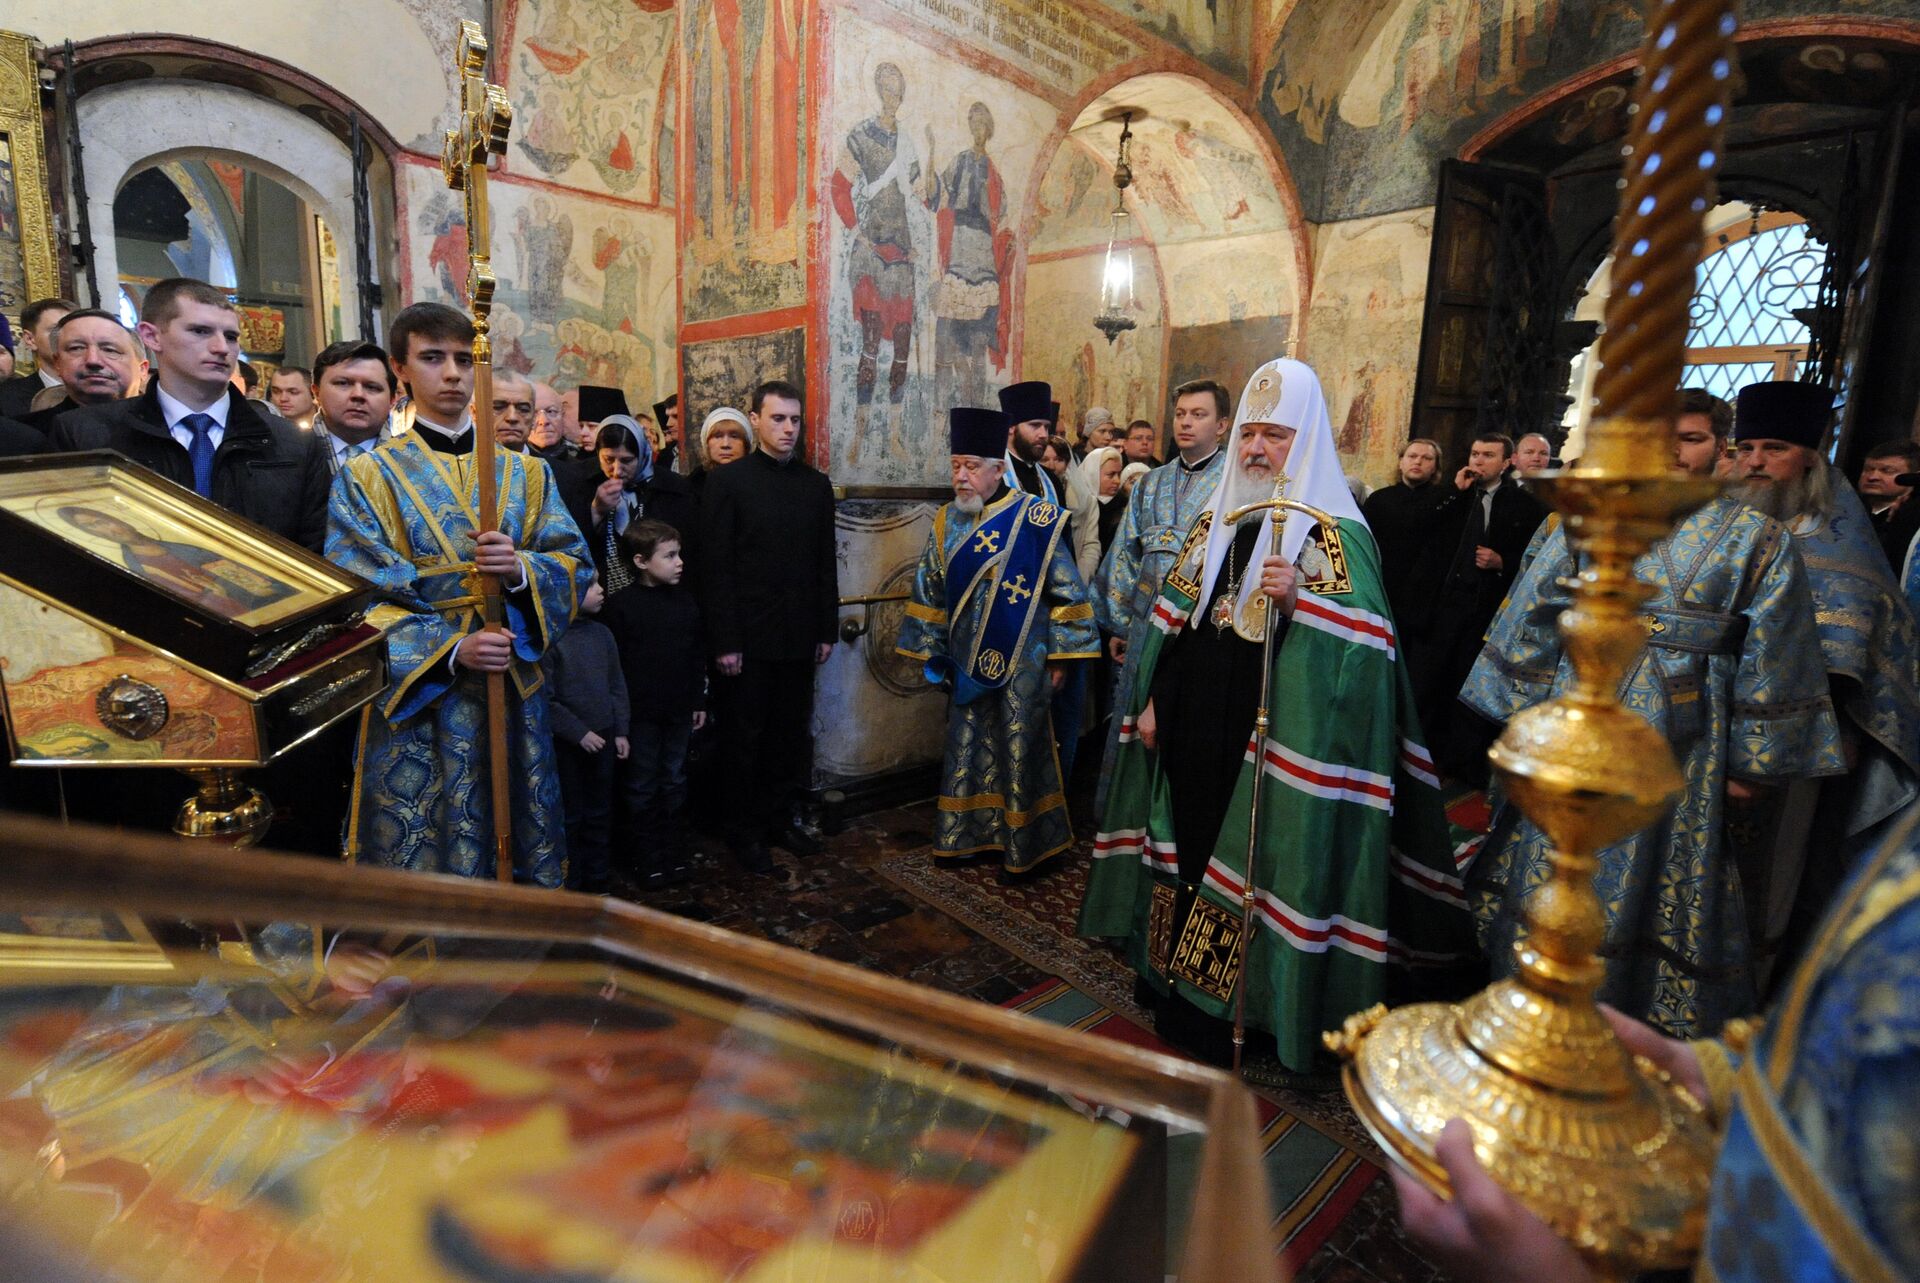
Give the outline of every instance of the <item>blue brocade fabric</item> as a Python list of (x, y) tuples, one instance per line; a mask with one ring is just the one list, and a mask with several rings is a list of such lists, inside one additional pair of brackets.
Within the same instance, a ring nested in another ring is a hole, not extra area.
[(1859, 758), (1852, 771), (1853, 801), (1848, 819), (1848, 836), (1865, 833), (1920, 796), (1920, 690), (1916, 689), (1920, 651), (1914, 617), (1894, 582), (1864, 506), (1838, 470), (1830, 470), (1835, 499), (1832, 517), (1794, 523), (1793, 536), (1805, 563), (1815, 602), (1817, 631), (1838, 710), (1862, 735)]
[(1715, 1174), (1699, 1278), (1727, 1283), (1824, 1283), (1828, 1280), (1920, 1279), (1920, 853), (1909, 834), (1901, 834), (1896, 849), (1868, 866), (1843, 900), (1843, 928), (1808, 960), (1741, 1074), (1740, 1092)]
[[(1681, 764), (1687, 786), (1670, 815), (1633, 838), (1602, 850), (1596, 884), (1607, 913), (1605, 1000), (1678, 1036), (1710, 1035), (1729, 1018), (1751, 1012), (1756, 1002), (1747, 919), (1725, 829), (1726, 776), (1782, 782), (1842, 770), (1839, 731), (1821, 664), (1806, 573), (1782, 526), (1728, 496), (1695, 512), (1636, 565), (1636, 576), (1656, 589), (1646, 604), (1650, 642), (1621, 687), (1622, 701), (1665, 735)], [(1573, 680), (1556, 621), (1570, 599), (1561, 582), (1575, 572), (1564, 530), (1555, 530), (1540, 547), (1494, 621), (1484, 650), (1460, 698), (1495, 722), (1564, 692)], [(1468, 877), (1469, 898), (1496, 974), (1508, 973), (1526, 899), (1549, 877), (1548, 840), (1536, 827), (1505, 807)]]
[[(1027, 870), (1067, 849), (1073, 838), (1052, 731), (1049, 661), (1096, 659), (1100, 647), (1092, 609), (1066, 537), (1054, 540), (1037, 609), (1004, 685), (950, 707), (935, 828), (935, 853), (946, 858), (1003, 849), (1008, 869)], [(997, 573), (982, 574), (949, 615), (946, 567), (977, 525), (1012, 505), (1036, 502), (1015, 491), (977, 516), (965, 515), (949, 504), (938, 516), (914, 579), (913, 594), (896, 648), (902, 655), (922, 660), (948, 659), (961, 666), (973, 654), (986, 600), (1000, 583)]]
[[(448, 663), (455, 643), (481, 626), (481, 604), (473, 562), (478, 483), (472, 457), (436, 453), (410, 434), (355, 458), (334, 480), (326, 552), (330, 561), (371, 581), (379, 591), (370, 620), (386, 629), (393, 683), (386, 695), (363, 713), (347, 839), (347, 857), (393, 867), (485, 877), (494, 873), (484, 678)], [(569, 624), (594, 572), (589, 550), (557, 494), (546, 462), (501, 450), (498, 454), (501, 526), (519, 549), (527, 587), (507, 596), (506, 625), (515, 635), (515, 661), (506, 684), (515, 879), (562, 886), (566, 857), (559, 792), (539, 660)]]

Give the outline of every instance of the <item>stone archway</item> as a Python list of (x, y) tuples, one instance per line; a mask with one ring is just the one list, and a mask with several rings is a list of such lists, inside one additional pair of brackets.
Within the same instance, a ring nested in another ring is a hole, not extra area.
[[(1027, 256), (1022, 297), (1021, 376), (1048, 380), (1073, 421), (1093, 404), (1109, 409), (1123, 422), (1138, 417), (1164, 427), (1171, 388), (1192, 377), (1217, 377), (1236, 397), (1246, 376), (1262, 362), (1284, 352), (1305, 305), (1305, 227), (1271, 144), (1232, 99), (1201, 78), (1154, 70), (1120, 80), (1086, 103), (1064, 130), (1030, 191), (1022, 223)], [(1109, 234), (1113, 161), (1120, 128), (1116, 112), (1135, 110), (1131, 165), (1135, 177), (1125, 201), (1134, 232), (1133, 252), (1139, 327), (1111, 344), (1091, 326)]]
[[(300, 112), (233, 87), (181, 80), (157, 79), (107, 86), (84, 95), (78, 102), (78, 123), (86, 143), (84, 157), (89, 219), (94, 243), (95, 278), (104, 290), (119, 279), (113, 204), (116, 194), (130, 177), (148, 167), (184, 157), (223, 159), (257, 170), (295, 193), (328, 223), (346, 263), (357, 261), (352, 162), (348, 147), (324, 126)], [(371, 257), (377, 279), (383, 277), (378, 207)]]

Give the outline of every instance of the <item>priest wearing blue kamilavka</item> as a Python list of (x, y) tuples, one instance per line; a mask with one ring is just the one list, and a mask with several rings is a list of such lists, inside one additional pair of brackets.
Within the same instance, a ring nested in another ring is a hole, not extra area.
[[(334, 481), (325, 554), (336, 565), (369, 580), (377, 590), (369, 621), (386, 630), (393, 685), (362, 713), (354, 791), (347, 823), (346, 857), (385, 866), (479, 877), (494, 876), (485, 674), (505, 672), (514, 878), (557, 888), (564, 880), (566, 851), (540, 658), (570, 623), (594, 572), (588, 548), (562, 502), (545, 460), (495, 448), (500, 530), (479, 534), (475, 430), (468, 411), (474, 381), (472, 321), (451, 307), (422, 303), (405, 308), (393, 322), (391, 359), (413, 397), (414, 429), (352, 459)], [(499, 574), (505, 593), (505, 631), (482, 631), (480, 573)]]
[[(1123, 699), (1119, 745), (1079, 926), (1082, 935), (1124, 939), (1133, 968), (1153, 994), (1160, 1036), (1204, 1058), (1224, 1060), (1240, 985), (1248, 1027), (1271, 1034), (1280, 1061), (1295, 1071), (1312, 1070), (1322, 1031), (1386, 997), (1392, 967), (1459, 961), (1471, 947), (1470, 927), (1433, 766), (1422, 741), (1374, 543), (1341, 468), (1319, 380), (1306, 364), (1285, 358), (1262, 365), (1245, 388), (1218, 482), (1157, 588)], [(1280, 496), (1326, 512), (1332, 528), (1290, 511), (1278, 532), (1266, 509), (1229, 522), (1229, 513)], [(1270, 722), (1263, 740), (1255, 729), (1271, 603)], [(1250, 869), (1250, 803), (1257, 788), (1263, 809)], [(1242, 908), (1249, 877), (1255, 894), (1251, 926), (1243, 940)]]
[(1054, 741), (1050, 703), (1072, 664), (1098, 657), (1093, 613), (1066, 537), (1067, 513), (1062, 506), (1009, 487), (1005, 475), (1009, 420), (999, 409), (957, 408), (950, 412), (951, 466), (955, 499), (940, 509), (918, 569), (896, 649), (903, 655), (924, 662), (928, 681), (949, 692), (950, 708), (934, 834), (936, 859), (944, 865), (993, 858), (1009, 876), (1027, 873), (1068, 849), (1072, 832)]

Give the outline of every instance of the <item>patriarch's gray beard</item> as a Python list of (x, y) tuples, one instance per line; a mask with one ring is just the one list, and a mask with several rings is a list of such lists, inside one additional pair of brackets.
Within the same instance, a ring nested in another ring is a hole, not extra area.
[(953, 505), (962, 513), (970, 516), (977, 515), (983, 511), (985, 504), (984, 498), (977, 494), (962, 495), (956, 494)]

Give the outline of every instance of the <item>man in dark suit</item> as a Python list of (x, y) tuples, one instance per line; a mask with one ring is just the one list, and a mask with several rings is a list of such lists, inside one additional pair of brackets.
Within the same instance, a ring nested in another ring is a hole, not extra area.
[(729, 840), (736, 860), (751, 872), (774, 873), (765, 848), (769, 841), (800, 857), (818, 854), (820, 844), (798, 825), (792, 807), (810, 780), (812, 761), (811, 719), (816, 666), (827, 662), (837, 637), (838, 585), (832, 482), (798, 457), (803, 393), (791, 383), (770, 380), (754, 390), (749, 416), (757, 447), (753, 453), (712, 473), (702, 500), (702, 619), (721, 679), (718, 691), (721, 736), (727, 749), (728, 774), (741, 793), (730, 812)]
[(234, 513), (317, 552), (323, 547), (331, 473), (322, 441), (244, 397), (229, 385), (239, 353), (237, 313), (226, 294), (205, 282), (175, 277), (152, 286), (144, 301), (138, 337), (154, 355), (154, 379), (140, 398), (75, 409), (59, 417), (51, 436), (55, 450), (114, 449), (169, 480), (194, 490)]
[(1435, 762), (1446, 775), (1477, 785), (1486, 777), (1485, 753), (1495, 729), (1461, 704), (1457, 698), (1479, 652), (1488, 626), (1517, 574), (1531, 538), (1547, 514), (1546, 505), (1518, 485), (1510, 470), (1514, 446), (1510, 436), (1490, 431), (1474, 438), (1467, 463), (1454, 474), (1452, 491), (1432, 508), (1427, 545), (1436, 555), (1419, 573), (1439, 578), (1426, 611), (1399, 621), (1422, 724)]
[(0, 415), (18, 420), (31, 411), (33, 398), (45, 389), (59, 386), (59, 380), (51, 359), (53, 330), (65, 315), (78, 309), (77, 303), (61, 298), (46, 298), (29, 302), (21, 311), (23, 347), (35, 358), (36, 370), (32, 373), (17, 375), (0, 383)]
[[(50, 348), (43, 349), (46, 368), (58, 374), (62, 398), (18, 418), (20, 422), (49, 438), (60, 416), (82, 406), (109, 404), (129, 397), (144, 361), (139, 341), (116, 316), (97, 309), (82, 309), (67, 313), (54, 328)], [(40, 401), (53, 394), (49, 390), (35, 397)]]
[(1875, 534), (1897, 578), (1902, 572), (1909, 549), (1920, 530), (1920, 500), (1913, 499), (1913, 486), (1901, 484), (1901, 478), (1920, 471), (1920, 447), (1909, 441), (1882, 442), (1870, 449), (1863, 463), (1856, 489), (1872, 520)]

